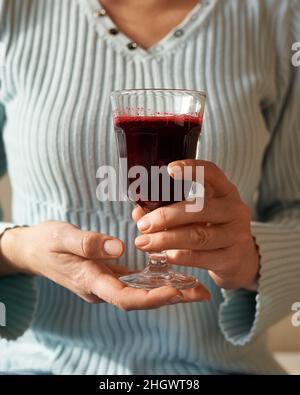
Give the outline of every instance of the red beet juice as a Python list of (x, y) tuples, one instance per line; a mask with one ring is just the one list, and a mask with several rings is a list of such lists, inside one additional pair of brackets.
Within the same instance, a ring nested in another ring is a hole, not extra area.
[[(135, 200), (145, 211), (150, 211), (161, 206), (172, 204), (176, 201), (174, 192), (176, 183), (181, 182), (174, 180), (167, 175), (171, 191), (167, 200), (162, 193), (162, 185), (166, 179), (159, 176), (159, 194), (157, 199), (153, 200), (152, 194), (154, 186), (153, 181), (150, 176), (152, 166), (166, 166), (171, 162), (182, 159), (195, 159), (197, 144), (200, 135), (202, 124), (202, 118), (198, 116), (184, 115), (164, 115), (162, 116), (118, 116), (115, 120), (115, 128), (120, 158), (127, 159), (127, 165), (128, 169), (134, 166), (145, 166), (149, 175), (147, 182), (148, 186), (148, 191), (146, 196), (141, 197), (137, 188), (137, 196), (130, 196), (131, 200)], [(128, 188), (131, 183), (138, 178), (128, 178)], [(186, 182), (184, 188), (186, 192)]]

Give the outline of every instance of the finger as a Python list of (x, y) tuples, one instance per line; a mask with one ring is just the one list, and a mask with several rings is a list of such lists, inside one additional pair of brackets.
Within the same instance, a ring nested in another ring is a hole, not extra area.
[(139, 206), (135, 208), (134, 209), (132, 212), (132, 217), (134, 221), (135, 222), (136, 222), (144, 216), (145, 214), (144, 210), (140, 207)]
[(187, 201), (180, 202), (167, 206), (161, 207), (143, 216), (137, 223), (138, 229), (144, 233), (151, 233), (161, 231), (165, 229), (169, 229), (183, 225), (195, 223), (209, 223), (218, 224), (230, 222), (235, 218), (237, 210), (239, 209), (239, 205), (233, 205), (230, 200), (221, 198), (206, 198), (204, 202), (204, 207), (202, 211), (198, 212), (187, 212), (186, 209)]
[(184, 297), (180, 291), (172, 287), (168, 286), (164, 286), (151, 290), (145, 290), (139, 289), (139, 290), (128, 287), (125, 287), (122, 294), (120, 296), (122, 300), (121, 304), (121, 308), (127, 311), (132, 310), (137, 310), (152, 309), (161, 307), (169, 304), (178, 303), (183, 300)]
[(183, 299), (181, 292), (174, 288), (168, 286), (155, 289), (149, 291), (144, 289), (140, 289), (128, 287), (122, 282), (110, 274), (102, 274), (97, 280), (93, 282), (93, 293), (100, 298), (113, 305), (125, 311), (157, 308), (170, 303), (175, 300)]
[[(229, 181), (224, 173), (215, 163), (208, 161), (200, 160), (186, 159), (184, 160), (176, 161), (169, 164), (168, 169), (170, 175), (178, 179), (182, 178), (198, 182), (203, 181), (199, 179), (202, 173), (198, 171), (199, 167), (204, 166), (204, 188), (206, 191), (206, 196), (223, 197), (229, 194), (237, 191), (234, 185)], [(187, 171), (188, 169), (192, 171)]]
[(210, 299), (210, 295), (207, 289), (200, 283), (192, 290), (187, 290), (181, 291), (169, 286), (165, 286), (151, 290), (132, 288), (128, 287), (114, 276), (110, 269), (105, 264), (97, 265), (92, 260), (91, 265), (92, 269), (89, 273), (89, 292), (98, 298), (116, 306), (121, 309), (126, 311), (135, 310), (141, 310), (157, 308), (166, 305), (182, 302), (202, 301)]
[(220, 225), (214, 226), (206, 226), (195, 224), (171, 229), (164, 231), (138, 236), (135, 240), (135, 246), (141, 250), (150, 252), (157, 251), (162, 251), (172, 249), (210, 250), (212, 250), (229, 247), (235, 243), (236, 237), (235, 228), (233, 224)]
[(228, 270), (233, 262), (232, 255), (228, 249), (219, 249), (221, 250), (207, 251), (178, 250), (171, 250), (167, 251), (167, 258), (169, 263), (173, 265), (186, 266), (195, 267), (203, 269), (210, 270), (217, 272), (221, 272), (227, 269)]
[(209, 291), (200, 283), (198, 283), (196, 287), (190, 289), (182, 290), (182, 294), (184, 295), (184, 300), (183, 298), (182, 303), (189, 303), (194, 302), (207, 301), (211, 299), (211, 295)]
[(124, 251), (124, 245), (121, 240), (112, 237), (104, 234), (88, 231), (83, 231), (75, 227), (60, 227), (53, 236), (54, 245), (52, 249), (56, 252), (62, 252), (74, 254), (89, 259), (103, 259), (116, 258), (122, 255)]
[(115, 263), (105, 263), (106, 266), (115, 274), (121, 275), (125, 275), (129, 273), (129, 271), (128, 267), (123, 266)]

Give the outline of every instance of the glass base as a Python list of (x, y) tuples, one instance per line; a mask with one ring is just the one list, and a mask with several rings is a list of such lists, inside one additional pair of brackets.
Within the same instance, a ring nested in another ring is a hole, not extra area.
[(193, 277), (184, 275), (184, 274), (170, 270), (162, 273), (156, 272), (155, 274), (146, 268), (143, 272), (137, 273), (132, 274), (120, 277), (119, 279), (128, 286), (130, 287), (147, 289), (148, 290), (164, 286), (171, 286), (179, 290), (186, 289), (194, 288), (198, 283), (197, 279)]

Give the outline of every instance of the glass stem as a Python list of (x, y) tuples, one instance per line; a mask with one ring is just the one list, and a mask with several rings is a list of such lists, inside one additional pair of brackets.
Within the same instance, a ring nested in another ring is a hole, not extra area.
[(167, 256), (166, 251), (160, 251), (162, 252), (157, 252), (149, 253), (149, 260), (148, 264), (146, 268), (146, 271), (154, 274), (157, 273), (168, 272), (169, 268), (169, 264), (167, 262)]

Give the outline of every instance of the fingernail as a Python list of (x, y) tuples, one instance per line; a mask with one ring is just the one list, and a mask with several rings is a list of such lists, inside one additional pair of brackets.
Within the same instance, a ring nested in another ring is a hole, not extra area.
[(138, 236), (135, 240), (135, 244), (137, 247), (141, 247), (145, 246), (150, 243), (150, 237), (147, 235), (141, 235), (143, 236)]
[(149, 220), (150, 219), (144, 218), (140, 219), (137, 223), (137, 226), (140, 231), (146, 231), (149, 227), (150, 229), (151, 224)]
[(175, 304), (181, 302), (183, 300), (183, 296), (179, 295), (177, 295), (173, 297), (169, 300), (168, 304)]
[(122, 244), (120, 241), (116, 240), (106, 240), (103, 247), (105, 251), (108, 255), (114, 256), (118, 256), (121, 255), (123, 248)]

